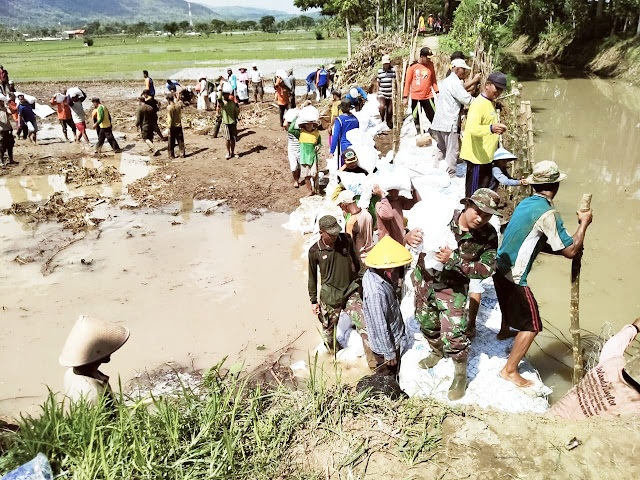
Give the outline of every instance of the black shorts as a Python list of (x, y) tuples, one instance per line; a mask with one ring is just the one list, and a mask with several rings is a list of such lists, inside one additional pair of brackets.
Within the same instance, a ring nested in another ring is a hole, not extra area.
[(514, 329), (521, 331), (541, 332), (543, 329), (537, 303), (530, 288), (526, 286), (517, 285), (507, 279), (499, 273), (496, 273), (493, 278), (497, 296), (500, 306), (504, 322)]
[(141, 138), (144, 140), (148, 140), (153, 141), (154, 131), (153, 127), (148, 127), (146, 128), (142, 128), (141, 131)]
[(465, 197), (469, 197), (477, 190), (481, 188), (489, 188), (493, 177), (492, 168), (492, 163), (486, 164), (476, 164), (465, 160), (467, 166), (466, 173)]

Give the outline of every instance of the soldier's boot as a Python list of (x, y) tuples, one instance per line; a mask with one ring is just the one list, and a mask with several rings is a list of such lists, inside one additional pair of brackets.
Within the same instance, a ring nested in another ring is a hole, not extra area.
[(448, 395), (449, 400), (453, 400), (452, 401), (461, 399), (465, 394), (467, 383), (467, 361), (454, 361), (454, 378), (449, 390)]
[(443, 343), (439, 338), (435, 340), (428, 339), (432, 351), (429, 356), (419, 362), (419, 367), (424, 369), (428, 369), (432, 368), (443, 358), (444, 354), (443, 349)]

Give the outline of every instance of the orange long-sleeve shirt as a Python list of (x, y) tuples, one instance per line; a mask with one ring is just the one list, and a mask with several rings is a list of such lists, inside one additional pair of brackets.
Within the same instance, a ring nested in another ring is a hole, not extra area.
[(403, 97), (408, 97), (410, 93), (412, 100), (423, 100), (433, 98), (432, 86), (435, 92), (438, 92), (438, 88), (435, 70), (433, 63), (429, 60), (426, 66), (419, 63), (410, 66), (407, 71), (404, 88)]

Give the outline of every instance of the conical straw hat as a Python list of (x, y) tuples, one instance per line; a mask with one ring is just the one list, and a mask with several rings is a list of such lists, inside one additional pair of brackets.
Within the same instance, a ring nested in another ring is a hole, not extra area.
[(91, 363), (110, 355), (121, 347), (129, 339), (130, 331), (125, 327), (106, 322), (83, 315), (81, 315), (76, 322), (68, 336), (59, 359), (60, 364), (67, 367), (77, 367)]
[(384, 269), (393, 268), (409, 264), (413, 258), (410, 252), (402, 245), (387, 235), (378, 242), (366, 256), (365, 263), (369, 268)]

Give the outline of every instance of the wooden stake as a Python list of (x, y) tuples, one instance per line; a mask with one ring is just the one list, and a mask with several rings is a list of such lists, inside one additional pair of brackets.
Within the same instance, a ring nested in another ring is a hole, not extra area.
[[(581, 250), (578, 255), (572, 259), (571, 278), (570, 318), (571, 326), (570, 333), (572, 334), (573, 346), (573, 358), (574, 362), (573, 383), (575, 385), (580, 382), (584, 375), (583, 355), (581, 346), (579, 312), (579, 286), (581, 266), (581, 261), (583, 252)], [(586, 211), (590, 210), (592, 194), (584, 194), (578, 207), (578, 211)]]

